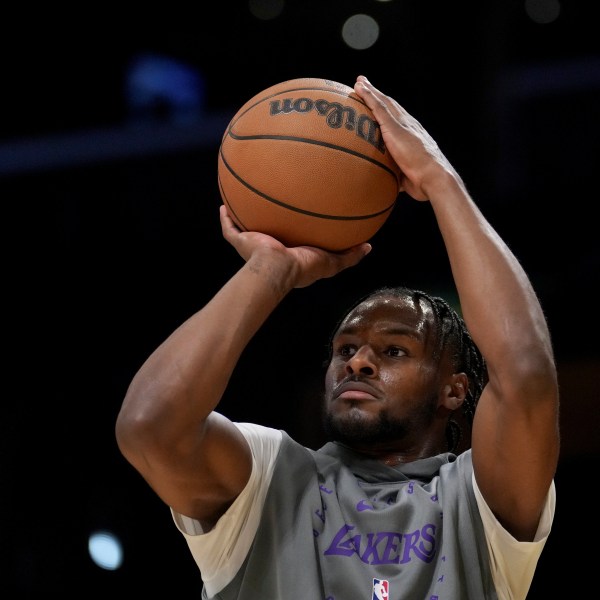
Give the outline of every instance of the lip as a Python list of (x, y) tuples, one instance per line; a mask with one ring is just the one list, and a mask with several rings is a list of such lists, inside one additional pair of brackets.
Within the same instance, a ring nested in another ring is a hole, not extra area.
[(346, 381), (336, 387), (333, 394), (333, 398), (360, 400), (368, 400), (379, 399), (379, 393), (374, 387), (367, 383), (354, 381)]

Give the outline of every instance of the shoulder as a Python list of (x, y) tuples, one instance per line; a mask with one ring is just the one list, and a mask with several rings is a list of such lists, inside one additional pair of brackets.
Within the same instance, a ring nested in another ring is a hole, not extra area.
[(235, 422), (236, 426), (244, 436), (250, 447), (255, 468), (258, 467), (260, 471), (264, 468), (271, 469), (279, 453), (283, 438), (284, 432), (280, 430), (252, 423), (242, 422)]
[(280, 444), (283, 436), (283, 431), (281, 430), (253, 423), (245, 422), (234, 422), (234, 423), (248, 441), (252, 442), (256, 441), (268, 443), (276, 443)]
[(440, 468), (440, 475), (444, 474), (449, 475), (452, 477), (461, 477), (461, 482), (470, 487), (472, 487), (471, 482), (473, 471), (473, 467), (471, 450), (468, 449), (457, 455), (452, 453), (448, 453), (438, 456), (443, 463)]

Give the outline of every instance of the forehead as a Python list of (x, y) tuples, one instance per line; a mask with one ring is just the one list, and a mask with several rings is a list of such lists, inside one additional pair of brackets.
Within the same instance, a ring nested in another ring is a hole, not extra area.
[(427, 302), (415, 302), (412, 298), (389, 295), (384, 295), (370, 298), (362, 302), (349, 312), (340, 325), (336, 333), (349, 333), (368, 330), (408, 333), (424, 338), (431, 329), (434, 323), (434, 314)]

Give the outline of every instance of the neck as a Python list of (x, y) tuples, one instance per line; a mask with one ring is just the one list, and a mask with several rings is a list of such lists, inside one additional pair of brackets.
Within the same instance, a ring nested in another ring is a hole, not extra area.
[(373, 445), (366, 446), (356, 445), (351, 445), (340, 442), (335, 443), (359, 453), (367, 457), (381, 462), (389, 466), (396, 466), (400, 464), (404, 464), (445, 453), (448, 449), (437, 444), (429, 444), (413, 448), (404, 449), (380, 447)]

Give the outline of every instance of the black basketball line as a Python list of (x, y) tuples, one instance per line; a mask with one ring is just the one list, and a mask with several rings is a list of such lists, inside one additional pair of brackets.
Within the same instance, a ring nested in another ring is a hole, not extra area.
[(223, 149), (221, 144), (219, 152), (222, 161), (230, 173), (244, 186), (255, 194), (272, 203), (292, 211), (309, 216), (324, 219), (343, 221), (350, 221), (365, 220), (375, 218), (391, 210), (396, 203), (396, 199), (386, 208), (375, 213), (364, 215), (353, 216), (337, 215), (330, 215), (323, 213), (318, 213), (295, 207), (280, 201), (267, 195), (250, 185), (235, 172), (226, 160), (223, 154)]
[(246, 231), (249, 229), (245, 226), (239, 216), (234, 209), (229, 201), (226, 193), (222, 184), (221, 176), (218, 176), (218, 183), (222, 199), (223, 199), (227, 207), (228, 211), (230, 215), (233, 219), (240, 227), (242, 229)]
[(229, 131), (227, 136), (239, 141), (263, 140), (290, 141), (310, 144), (325, 147), (345, 153), (367, 161), (384, 170), (391, 174), (398, 184), (398, 177), (396, 173), (386, 165), (368, 156), (356, 151), (338, 145), (320, 141), (315, 139), (292, 136), (261, 134), (249, 136), (240, 136)]

